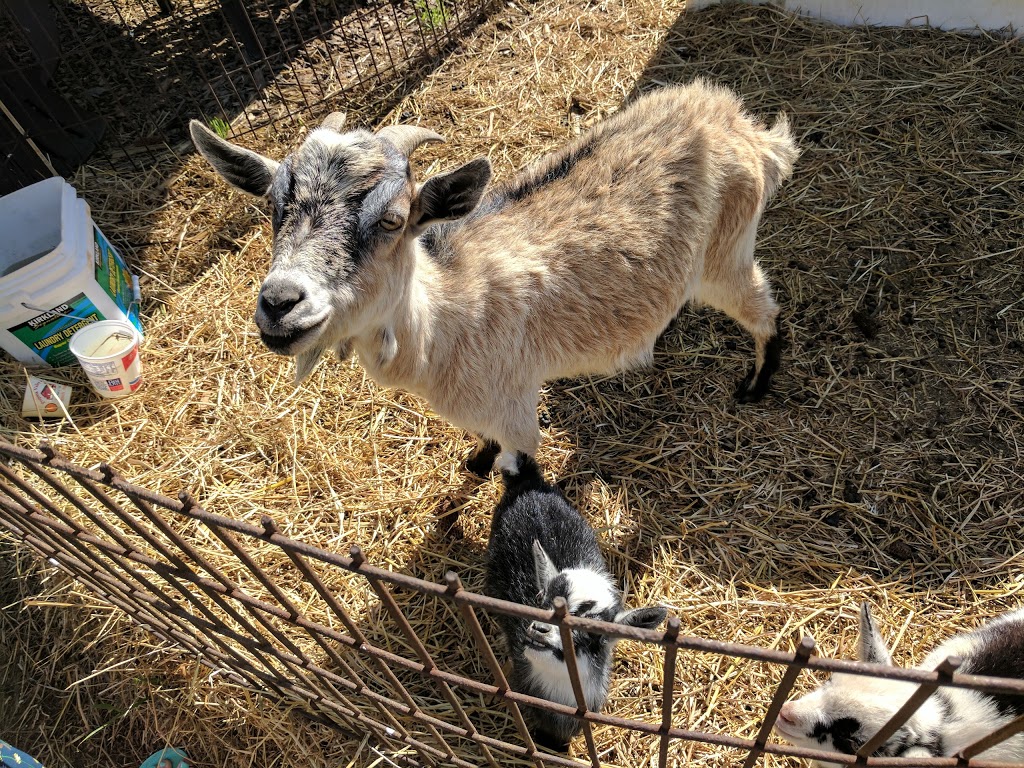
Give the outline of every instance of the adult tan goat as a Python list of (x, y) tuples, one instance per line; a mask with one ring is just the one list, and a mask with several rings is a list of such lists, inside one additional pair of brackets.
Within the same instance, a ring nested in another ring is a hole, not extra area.
[(417, 185), (407, 158), (423, 142), (444, 140), (432, 131), (407, 125), (342, 133), (345, 115), (334, 113), (281, 163), (233, 145), (194, 120), (190, 130), (197, 148), (228, 182), (251, 194), (270, 197), (274, 232), (272, 264), (260, 293), (255, 318), (265, 344), (276, 353), (296, 356), (296, 380), (304, 380), (324, 353), (332, 348), (343, 360), (354, 350), (374, 380), (420, 394), (443, 417), (477, 435), (479, 443), (469, 469), (486, 474), (500, 449), (502, 467), (514, 471), (517, 451), (533, 457), (540, 441), (536, 412), (541, 384), (555, 378), (607, 373), (650, 362), (655, 341), (687, 300), (700, 301), (726, 312), (755, 338), (755, 363), (736, 392), (742, 403), (761, 399), (781, 361), (776, 302), (753, 254), (758, 222), (767, 202), (790, 173), (798, 152), (784, 116), (769, 131), (745, 113), (739, 99), (726, 89), (699, 81), (643, 96), (561, 149), (486, 193), (491, 165), (481, 158)]

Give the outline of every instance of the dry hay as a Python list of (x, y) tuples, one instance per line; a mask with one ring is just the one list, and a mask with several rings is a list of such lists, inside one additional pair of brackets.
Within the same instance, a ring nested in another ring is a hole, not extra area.
[[(1024, 58), (1017, 42), (931, 31), (834, 28), (766, 8), (727, 6), (676, 17), (679, 9), (648, 0), (577, 2), (508, 7), (489, 22), (394, 111), (389, 120), (417, 121), (447, 134), (450, 143), (418, 157), (425, 173), (486, 153), (501, 177), (614, 109), (634, 90), (706, 75), (735, 87), (758, 114), (789, 113), (805, 154), (764, 219), (759, 251), (784, 306), (787, 350), (773, 394), (757, 406), (736, 407), (729, 394), (750, 360), (749, 341), (730, 321), (713, 312), (686, 310), (658, 344), (652, 370), (549, 384), (541, 404), (545, 440), (539, 458), (597, 529), (632, 601), (668, 604), (690, 635), (789, 649), (802, 632), (816, 636), (823, 654), (851, 656), (856, 602), (870, 598), (901, 663), (917, 660), (954, 627), (967, 627), (1018, 603), (1023, 394), (1020, 373), (1024, 319), (1021, 83)], [(88, 178), (81, 183), (102, 227), (128, 248), (146, 275), (146, 383), (141, 395), (113, 406), (87, 402), (75, 371), (56, 375), (79, 385), (75, 428), (36, 427), (9, 416), (5, 426), (29, 444), (59, 431), (60, 448), (80, 464), (108, 460), (135, 482), (172, 494), (185, 485), (210, 509), (255, 522), (268, 509), (287, 534), (338, 551), (358, 541), (372, 562), (436, 581), (451, 567), (477, 588), (497, 482), (473, 483), (459, 469), (469, 442), (412, 396), (377, 387), (355, 363), (326, 362), (295, 392), (289, 365), (262, 349), (249, 315), (266, 265), (269, 229), (261, 204), (230, 192), (194, 157), (174, 178)], [(181, 703), (177, 723), (166, 706), (134, 709), (113, 720), (82, 749), (110, 751), (117, 740), (156, 734), (187, 744), (216, 765), (284, 764), (300, 754), (316, 765), (357, 746), (194, 679), (193, 667), (147, 658), (138, 634), (110, 621), (102, 637), (105, 659), (131, 658), (134, 676), (111, 671), (105, 696)], [(678, 665), (676, 724), (752, 736), (781, 670), (686, 653)], [(609, 713), (654, 719), (661, 684), (659, 654), (627, 644), (620, 648)], [(453, 669), (481, 667), (448, 610), (407, 599), (413, 618)], [(657, 741), (598, 728), (598, 745), (609, 764), (650, 765)], [(371, 631), (383, 621), (361, 583), (337, 575), (332, 585)], [(724, 765), (734, 753), (701, 745), (675, 744), (672, 753), (703, 765)], [(88, 730), (98, 703), (90, 699), (60, 719), (76, 735)], [(2, 397), (17, 401), (20, 368), (8, 364)], [(262, 148), (280, 155), (297, 136), (265, 136)], [(73, 631), (56, 620), (44, 629), (52, 645)], [(263, 764), (242, 753), (256, 743), (271, 747)], [(240, 725), (230, 739), (216, 726), (218, 717)], [(354, 765), (376, 760), (365, 744)]]

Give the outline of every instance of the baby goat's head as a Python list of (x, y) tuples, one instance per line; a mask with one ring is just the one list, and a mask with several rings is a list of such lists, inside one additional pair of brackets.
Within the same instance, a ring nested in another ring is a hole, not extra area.
[(294, 151), (280, 163), (225, 141), (196, 120), (189, 125), (195, 146), (227, 182), (251, 195), (270, 197), (274, 235), (271, 266), (260, 292), (255, 318), (265, 344), (276, 353), (296, 356), (298, 381), (305, 378), (325, 351), (333, 349), (346, 356), (353, 337), (372, 329), (400, 297), (411, 268), (409, 243), (433, 222), (460, 218), (475, 209), (491, 176), (487, 159), (478, 159), (417, 185), (408, 159), (412, 152), (425, 142), (443, 141), (442, 136), (415, 126), (388, 126), (374, 134), (364, 130), (343, 132), (345, 115), (335, 112)]
[[(559, 571), (539, 541), (533, 540), (533, 551), (540, 607), (551, 610), (556, 597), (562, 597), (566, 602), (569, 612), (575, 616), (644, 628), (655, 628), (664, 620), (667, 610), (661, 607), (646, 607), (627, 611), (623, 609), (621, 594), (614, 586), (608, 574), (585, 568), (568, 568)], [(557, 626), (535, 620), (527, 626), (525, 655), (534, 667), (534, 682), (546, 687), (551, 699), (573, 701), (560, 631)], [(616, 640), (606, 635), (573, 629), (572, 636), (585, 697), (592, 708), (600, 710), (607, 692), (611, 669), (611, 656)]]
[[(835, 673), (828, 681), (806, 696), (783, 705), (775, 725), (776, 732), (796, 746), (852, 754), (870, 740), (910, 697), (917, 686), (911, 683), (857, 675)], [(933, 696), (873, 754), (880, 756), (917, 757), (938, 756), (938, 728), (942, 721), (941, 706)], [(888, 665), (892, 664), (891, 656), (871, 616), (869, 606), (866, 602), (861, 605), (858, 650), (859, 661)], [(817, 762), (821, 766), (840, 766), (834, 763)]]

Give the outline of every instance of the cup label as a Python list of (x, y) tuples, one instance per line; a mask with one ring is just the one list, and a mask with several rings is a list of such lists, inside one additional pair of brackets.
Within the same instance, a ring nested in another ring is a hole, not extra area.
[(86, 372), (96, 377), (104, 378), (118, 372), (119, 368), (116, 360), (100, 363), (81, 361), (81, 365)]
[(122, 365), (126, 370), (129, 369), (132, 363), (137, 356), (138, 352), (138, 345), (132, 347), (132, 348), (128, 354), (122, 357)]

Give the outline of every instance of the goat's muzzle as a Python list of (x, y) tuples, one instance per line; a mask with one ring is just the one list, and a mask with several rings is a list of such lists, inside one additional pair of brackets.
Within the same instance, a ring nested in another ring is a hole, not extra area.
[(260, 331), (262, 341), (273, 352), (283, 355), (294, 355), (306, 348), (319, 336), (326, 324), (330, 313), (330, 308), (321, 306), (310, 298), (310, 292), (301, 281), (286, 277), (276, 277), (270, 276), (263, 284), (257, 303), (255, 322)]
[(559, 645), (556, 641), (558, 634), (557, 628), (553, 625), (537, 621), (533, 621), (528, 627), (526, 633), (528, 644), (535, 648), (549, 650), (557, 650)]

